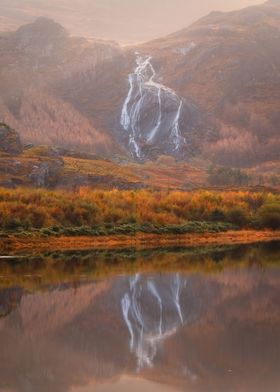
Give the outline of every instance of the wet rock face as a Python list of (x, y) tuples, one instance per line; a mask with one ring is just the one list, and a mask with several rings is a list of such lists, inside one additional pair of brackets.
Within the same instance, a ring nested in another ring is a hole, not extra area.
[(159, 82), (159, 78), (153, 65), (152, 57), (136, 53), (136, 67), (133, 72), (128, 76), (129, 88), (127, 96), (123, 104), (120, 121), (122, 128), (128, 139), (128, 147), (132, 155), (136, 158), (146, 158), (150, 149), (157, 148), (163, 153), (179, 156), (185, 155), (188, 142), (186, 138), (191, 130), (191, 128), (196, 126), (198, 111), (195, 105), (179, 96), (175, 91)]
[(19, 154), (22, 152), (23, 148), (21, 143), (20, 138), (16, 131), (12, 129), (7, 125), (3, 123), (0, 123), (0, 151), (12, 154)]

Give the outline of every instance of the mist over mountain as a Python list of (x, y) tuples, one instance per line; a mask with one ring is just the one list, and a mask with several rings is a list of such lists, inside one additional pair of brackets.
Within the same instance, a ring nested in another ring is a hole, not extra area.
[(0, 0), (1, 15), (0, 20), (0, 30), (14, 30), (24, 23), (30, 23), (37, 17), (48, 17), (57, 21), (67, 28), (72, 34), (90, 37), (97, 37), (125, 43), (134, 43), (148, 40), (165, 35), (188, 25), (214, 9), (223, 11), (227, 11), (261, 3), (261, 1), (255, 0), (206, 0), (201, 3), (193, 2), (188, 0), (91, 0), (14, 0)]

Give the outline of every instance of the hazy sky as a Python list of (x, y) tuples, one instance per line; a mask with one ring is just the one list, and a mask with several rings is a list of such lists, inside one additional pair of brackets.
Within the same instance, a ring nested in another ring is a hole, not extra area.
[(51, 17), (61, 23), (74, 34), (86, 35), (115, 40), (124, 43), (128, 43), (147, 40), (170, 33), (187, 26), (197, 19), (214, 10), (228, 11), (262, 3), (265, 1), (251, 0), (0, 0), (0, 29), (11, 29), (26, 22), (32, 21), (35, 17), (42, 16)]

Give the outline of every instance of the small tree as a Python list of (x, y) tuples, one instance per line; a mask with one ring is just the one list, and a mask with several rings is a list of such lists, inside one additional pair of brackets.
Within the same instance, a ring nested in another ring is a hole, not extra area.
[(225, 213), (221, 209), (217, 208), (218, 209), (213, 210), (211, 214), (210, 218), (212, 221), (221, 222), (225, 221), (226, 219)]
[(280, 228), (280, 204), (275, 202), (273, 203), (267, 203), (262, 206), (258, 211), (257, 215), (257, 219), (262, 228), (263, 227), (270, 228), (275, 230)]
[(247, 211), (246, 212), (243, 208), (236, 206), (238, 207), (235, 207), (229, 211), (227, 216), (229, 222), (236, 225), (240, 227), (244, 227), (249, 221), (249, 217)]

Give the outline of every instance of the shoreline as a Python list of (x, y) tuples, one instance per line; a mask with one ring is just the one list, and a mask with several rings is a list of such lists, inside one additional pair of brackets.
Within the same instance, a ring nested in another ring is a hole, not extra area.
[(91, 236), (86, 236), (68, 237), (64, 236), (58, 237), (42, 237), (36, 236), (28, 238), (21, 238), (14, 236), (10, 236), (0, 239), (0, 252), (18, 252), (34, 250), (39, 251), (68, 251), (98, 249), (102, 249), (106, 248), (110, 249), (125, 248), (149, 248), (171, 246), (182, 246), (191, 247), (213, 245), (221, 245), (246, 244), (262, 242), (268, 242), (276, 240), (280, 240), (280, 231), (267, 231), (242, 230), (238, 231), (231, 231), (219, 233), (209, 233), (197, 234), (199, 233), (174, 235), (150, 234), (138, 233), (134, 236), (123, 235), (101, 236), (97, 237)]

